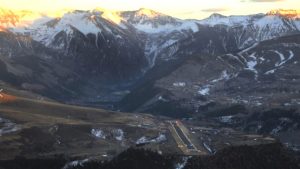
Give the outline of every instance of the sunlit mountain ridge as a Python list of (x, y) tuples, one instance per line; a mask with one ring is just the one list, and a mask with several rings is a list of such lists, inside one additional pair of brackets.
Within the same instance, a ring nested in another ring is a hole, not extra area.
[[(134, 17), (136, 19), (132, 22), (138, 22), (142, 19), (151, 19), (155, 20), (155, 18), (164, 17), (171, 17), (156, 11), (150, 9), (142, 8), (135, 11), (120, 11), (110, 10), (102, 8), (96, 8), (91, 10), (85, 11), (72, 9), (68, 9), (60, 10), (44, 13), (26, 10), (13, 10), (2, 8), (0, 8), (0, 31), (6, 30), (10, 28), (16, 28), (14, 29), (29, 27), (37, 23), (43, 22), (44, 23), (51, 20), (51, 19), (60, 18), (69, 13), (79, 12), (79, 11), (92, 13), (97, 15), (115, 24), (121, 24), (121, 22), (128, 22), (130, 19), (130, 17)], [(266, 15), (274, 15), (286, 18), (295, 19), (300, 19), (300, 10), (294, 9), (278, 9), (269, 11)], [(93, 19), (96, 15), (91, 15), (90, 18)], [(132, 15), (128, 15), (129, 12)]]
[(266, 14), (272, 15), (276, 15), (288, 18), (295, 18), (293, 19), (297, 18), (300, 18), (300, 10), (288, 10), (282, 9), (278, 9), (276, 10), (272, 10)]

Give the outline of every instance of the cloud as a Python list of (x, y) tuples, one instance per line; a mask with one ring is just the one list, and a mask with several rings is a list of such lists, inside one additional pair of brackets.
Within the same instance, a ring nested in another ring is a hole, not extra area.
[(226, 11), (230, 11), (229, 10), (228, 8), (205, 8), (207, 9), (203, 9), (199, 11), (200, 10), (194, 11), (188, 11), (177, 13), (175, 14), (184, 15), (190, 15), (199, 14), (200, 12), (213, 13), (217, 13)]
[(241, 0), (241, 2), (281, 2), (286, 0)]
[(223, 12), (229, 10), (225, 8), (206, 8), (208, 9), (203, 9), (200, 11), (205, 12), (213, 13), (212, 12), (214, 13), (217, 12), (215, 13), (219, 12)]
[(193, 11), (187, 11), (185, 12), (176, 12), (176, 14), (181, 15), (191, 15), (199, 12)]

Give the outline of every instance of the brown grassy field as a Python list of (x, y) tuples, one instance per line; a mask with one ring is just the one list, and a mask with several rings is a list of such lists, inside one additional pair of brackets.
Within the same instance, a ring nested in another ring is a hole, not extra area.
[[(37, 100), (30, 98), (5, 94), (0, 103), (0, 118), (7, 119), (11, 121), (19, 130), (0, 136), (0, 159), (11, 159), (17, 156), (22, 156), (28, 158), (47, 157), (62, 154), (66, 156), (82, 158), (87, 156), (92, 157), (108, 158), (135, 144), (136, 140), (143, 136), (147, 136), (151, 138), (155, 137), (165, 129), (164, 122), (155, 118), (150, 115), (125, 113), (116, 112), (93, 108), (68, 105), (50, 101), (42, 100)], [(97, 138), (91, 134), (91, 129), (100, 129), (104, 131), (106, 135), (106, 139)], [(170, 137), (167, 146), (161, 145), (157, 145), (149, 146), (157, 149), (168, 149), (174, 151), (170, 148), (176, 143)], [(116, 140), (113, 134), (116, 129), (122, 129), (124, 132), (124, 140)]]
[(3, 93), (1, 93), (0, 99), (0, 103), (4, 103), (13, 102), (17, 99), (15, 98), (17, 97)]

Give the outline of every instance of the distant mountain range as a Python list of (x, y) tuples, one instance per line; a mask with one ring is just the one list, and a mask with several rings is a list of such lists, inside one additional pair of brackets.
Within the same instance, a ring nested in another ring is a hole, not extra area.
[[(94, 36), (94, 46), (99, 48), (99, 44), (102, 40), (108, 43), (107, 39), (113, 38), (118, 41), (122, 41), (130, 39), (131, 42), (136, 40), (141, 42), (141, 47), (148, 62), (148, 66), (153, 67), (156, 61), (157, 56), (165, 55), (165, 53), (160, 54), (161, 51), (165, 51), (168, 47), (172, 46), (182, 39), (189, 38), (194, 33), (199, 32), (199, 25), (213, 27), (223, 25), (233, 30), (240, 29), (239, 37), (235, 37), (239, 50), (251, 46), (253, 43), (293, 33), (298, 32), (300, 28), (299, 11), (293, 10), (277, 10), (271, 11), (266, 14), (259, 14), (244, 16), (225, 16), (218, 14), (213, 14), (209, 17), (203, 20), (183, 20), (162, 14), (149, 9), (140, 9), (136, 11), (111, 11), (103, 9), (96, 9), (88, 11), (81, 11), (77, 10), (69, 11), (57, 12), (59, 17), (46, 16), (41, 14), (28, 11), (19, 11), (15, 12), (10, 10), (1, 9), (0, 17), (1, 23), (0, 27), (17, 34), (28, 35), (34, 40), (39, 42), (48, 47), (61, 50), (68, 51), (72, 50), (71, 42), (77, 32), (85, 37)], [(175, 51), (169, 49), (166, 55), (172, 55)], [(170, 56), (163, 56), (168, 58)]]

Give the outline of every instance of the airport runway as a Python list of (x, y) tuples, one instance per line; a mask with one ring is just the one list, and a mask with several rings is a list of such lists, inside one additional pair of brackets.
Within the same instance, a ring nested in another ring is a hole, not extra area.
[(182, 148), (183, 152), (187, 153), (185, 154), (194, 153), (198, 153), (200, 152), (191, 141), (188, 137), (187, 135), (182, 128), (181, 128), (183, 124), (178, 121), (170, 121), (171, 129), (173, 129), (173, 133), (176, 133), (176, 135), (179, 139), (181, 141), (177, 141), (178, 146)]

